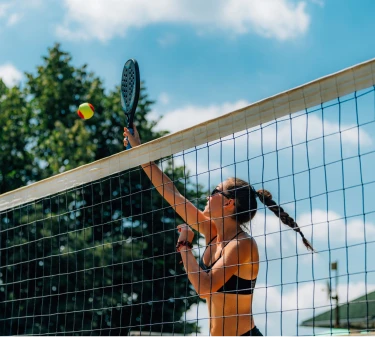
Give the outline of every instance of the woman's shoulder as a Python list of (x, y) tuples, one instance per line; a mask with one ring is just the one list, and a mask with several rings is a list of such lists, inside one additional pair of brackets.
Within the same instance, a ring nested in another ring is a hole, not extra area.
[(244, 231), (243, 237), (241, 241), (245, 242), (244, 243), (244, 245), (248, 245), (252, 248), (256, 248), (257, 250), (257, 244), (255, 238), (249, 233)]
[(237, 240), (232, 240), (232, 241), (228, 243), (224, 250), (231, 251), (238, 251), (241, 255), (241, 253), (246, 252), (245, 256), (246, 254), (250, 258), (253, 254), (258, 252), (258, 249), (256, 241), (249, 233), (245, 232), (243, 232), (237, 236)]
[(242, 242), (240, 245), (240, 251), (242, 252), (246, 251), (246, 255), (248, 256), (249, 261), (258, 261), (259, 259), (259, 254), (258, 247), (256, 241), (253, 236), (252, 237), (249, 233), (245, 232), (243, 239), (241, 240)]

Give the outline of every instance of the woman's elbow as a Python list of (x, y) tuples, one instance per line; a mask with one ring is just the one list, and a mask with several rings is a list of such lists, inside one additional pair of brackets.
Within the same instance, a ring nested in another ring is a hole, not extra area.
[(201, 290), (197, 291), (198, 296), (203, 299), (208, 298), (212, 295), (212, 291), (205, 289), (207, 290), (203, 289), (199, 289)]
[(202, 293), (198, 293), (198, 296), (202, 299), (208, 299), (211, 295), (212, 294)]
[(197, 291), (198, 294), (200, 298), (207, 298), (211, 296), (212, 296), (212, 294), (216, 291), (213, 291), (212, 287), (206, 287), (208, 288), (203, 287)]

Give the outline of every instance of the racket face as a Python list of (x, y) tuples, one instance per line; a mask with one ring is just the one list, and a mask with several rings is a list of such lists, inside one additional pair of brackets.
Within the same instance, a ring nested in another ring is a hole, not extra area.
[(124, 111), (128, 118), (128, 126), (132, 127), (134, 114), (138, 103), (140, 88), (140, 80), (139, 69), (137, 61), (133, 59), (129, 59), (125, 64), (123, 70), (121, 80), (121, 104)]

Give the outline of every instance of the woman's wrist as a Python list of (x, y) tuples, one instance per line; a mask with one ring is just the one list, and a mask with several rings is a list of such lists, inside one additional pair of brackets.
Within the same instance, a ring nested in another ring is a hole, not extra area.
[(141, 163), (141, 167), (144, 168), (142, 169), (149, 168), (154, 165), (156, 164), (152, 161), (150, 161), (150, 162), (142, 164)]
[(143, 168), (146, 168), (151, 166), (153, 162), (149, 162), (147, 163), (141, 164), (142, 169)]
[(191, 250), (193, 247), (192, 243), (186, 240), (184, 241), (178, 241), (176, 247), (176, 251), (179, 252), (189, 250)]

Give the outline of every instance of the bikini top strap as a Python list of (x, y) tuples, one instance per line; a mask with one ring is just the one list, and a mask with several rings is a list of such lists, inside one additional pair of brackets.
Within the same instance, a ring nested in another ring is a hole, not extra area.
[(207, 246), (211, 244), (212, 242), (217, 236), (214, 236), (210, 241)]
[(207, 245), (203, 253), (202, 257), (201, 258), (203, 263), (203, 257), (208, 247), (217, 236), (216, 236), (214, 237), (213, 237), (209, 243)]
[(227, 241), (224, 247), (231, 241), (234, 239), (240, 234), (244, 232), (242, 229), (241, 231), (237, 232), (235, 236), (231, 239)]
[[(222, 257), (222, 254), (223, 250), (221, 251), (220, 256), (219, 258), (208, 267), (205, 266), (203, 262), (203, 257), (208, 246), (207, 246), (200, 260), (200, 262), (206, 267), (201, 269), (208, 271), (207, 270), (212, 268), (215, 263)], [(232, 239), (227, 242), (223, 248), (231, 241), (235, 238), (241, 233), (245, 231), (241, 231), (237, 233), (236, 234)], [(210, 243), (218, 236), (215, 236), (209, 243), (208, 245), (212, 244)]]
[[(226, 242), (223, 248), (224, 249), (228, 243), (232, 241), (234, 239), (240, 234), (244, 232), (242, 229), (241, 231), (237, 232), (235, 236), (231, 239)], [(223, 251), (222, 249), (220, 256), (221, 256)]]

